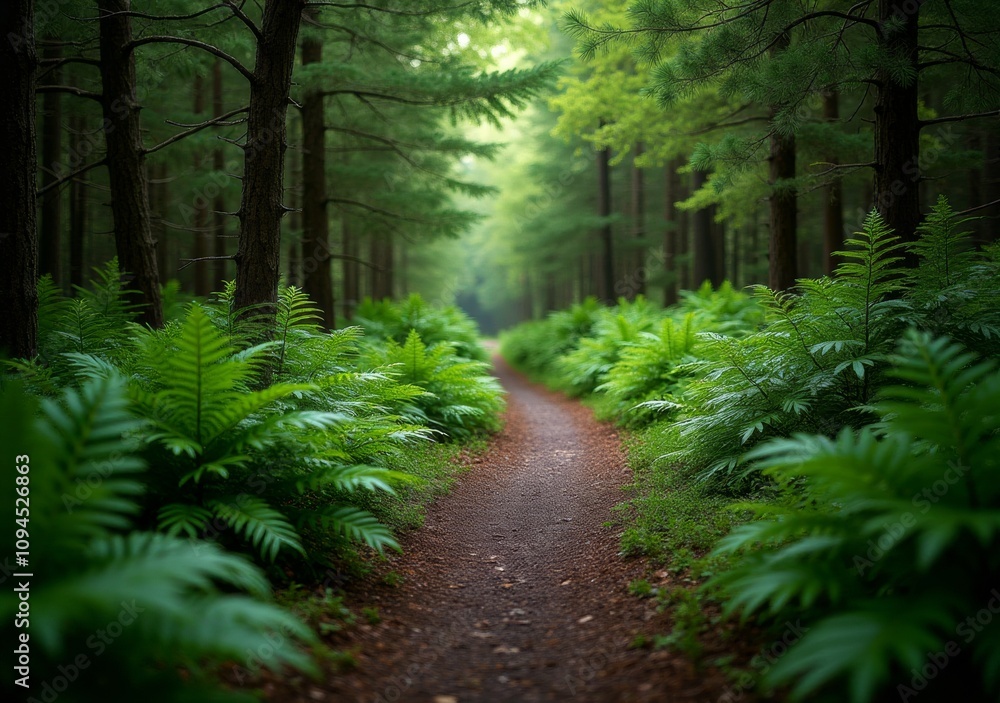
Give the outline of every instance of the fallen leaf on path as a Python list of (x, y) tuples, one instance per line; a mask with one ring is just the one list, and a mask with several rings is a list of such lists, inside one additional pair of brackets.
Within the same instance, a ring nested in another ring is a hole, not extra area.
[(559, 584), (561, 585), (559, 586), (566, 586), (570, 584), (571, 583), (571, 579), (568, 579)]
[(457, 697), (449, 695), (438, 695), (433, 698), (434, 703), (459, 703), (459, 699)]
[(502, 654), (512, 654), (517, 653), (521, 650), (517, 647), (512, 647), (504, 645), (501, 645), (493, 649), (493, 653)]
[(581, 617), (578, 621), (579, 624), (584, 624), (594, 619), (593, 615), (589, 615), (587, 616)]

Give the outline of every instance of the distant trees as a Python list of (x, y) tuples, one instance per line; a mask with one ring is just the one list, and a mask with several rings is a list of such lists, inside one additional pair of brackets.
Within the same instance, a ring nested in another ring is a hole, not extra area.
[[(21, 235), (4, 238), (5, 300), (17, 301), (1, 344), (16, 356), (31, 355), (35, 346), (29, 333), (17, 342), (15, 330), (34, 330), (34, 287), (38, 274), (38, 237), (42, 238), (43, 270), (65, 288), (80, 281), (86, 267), (116, 255), (145, 323), (157, 327), (164, 321), (161, 275), (179, 278), (188, 292), (204, 295), (235, 269), (237, 306), (254, 309), (256, 315), (272, 315), (282, 272), (298, 276), (320, 305), (326, 328), (335, 325), (336, 286), (356, 305), (365, 278), (369, 292), (379, 296), (400, 293), (408, 258), (401, 250), (439, 236), (456, 234), (476, 218), (451, 204), (452, 194), (480, 196), (490, 190), (453, 175), (454, 163), (467, 154), (490, 156), (496, 150), (459, 135), (456, 124), (464, 119), (500, 121), (524, 107), (555, 75), (551, 65), (496, 73), (481, 56), (456, 45), (460, 32), (502, 34), (499, 22), (533, 3), (499, 0), (462, 5), (436, 0), (416, 9), (402, 0), (373, 3), (338, 3), (266, 0), (258, 6), (226, 1), (213, 5), (177, 0), (168, 9), (133, 6), (130, 0), (71, 0), (41, 17), (38, 34), (46, 38), (39, 62), (29, 2), (6, 6), (7, 45), (9, 92), (18, 108), (4, 117), (20, 138), (4, 144), (19, 181), (4, 189), (6, 229)], [(42, 162), (37, 161), (34, 130), (34, 93), (44, 96)], [(225, 219), (233, 215), (239, 222), (235, 254), (227, 244)], [(35, 196), (46, 207), (42, 233), (35, 227)], [(303, 164), (289, 179), (289, 145)], [(344, 277), (331, 268), (338, 258), (351, 267)], [(289, 106), (299, 127), (288, 139)], [(105, 194), (110, 208), (95, 208), (90, 201)], [(303, 216), (290, 224), (283, 215), (300, 208)]]
[[(765, 159), (769, 165), (770, 286), (779, 290), (793, 286), (797, 271), (796, 236), (798, 213), (796, 191), (822, 183), (835, 183), (848, 171), (869, 167), (874, 174), (870, 198), (862, 206), (874, 205), (902, 238), (912, 240), (921, 217), (920, 202), (925, 167), (921, 155), (921, 130), (932, 126), (1000, 116), (1000, 22), (987, 3), (965, 0), (934, 3), (915, 2), (812, 0), (802, 5), (766, 0), (738, 6), (716, 0), (639, 0), (617, 22), (592, 19), (577, 9), (567, 15), (567, 26), (580, 40), (585, 57), (617, 52), (626, 41), (641, 61), (655, 66), (649, 85), (664, 106), (697, 99), (711, 88), (734, 101), (734, 114), (745, 115), (731, 127), (757, 121), (767, 125), (765, 134), (730, 132), (693, 159), (696, 168), (714, 168), (722, 189), (740, 185), (740, 174)], [(827, 148), (827, 168), (797, 168), (797, 136), (809, 133), (818, 120), (839, 121), (838, 99), (850, 100), (852, 117), (860, 114), (872, 123), (867, 159), (844, 163)], [(832, 208), (843, 203), (835, 190), (826, 190), (828, 230), (842, 219)], [(828, 231), (825, 268), (830, 269), (830, 251), (843, 237)], [(763, 137), (771, 144), (766, 158), (760, 152)], [(666, 114), (662, 117), (682, 131), (685, 127)]]

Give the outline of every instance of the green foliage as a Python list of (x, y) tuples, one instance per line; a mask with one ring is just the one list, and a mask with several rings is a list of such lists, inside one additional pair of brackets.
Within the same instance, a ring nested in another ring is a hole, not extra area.
[(501, 388), (498, 381), (488, 373), (488, 364), (457, 356), (451, 344), (444, 343), (428, 346), (421, 339), (416, 330), (411, 329), (403, 345), (389, 339), (384, 350), (371, 355), (372, 364), (383, 367), (402, 383), (421, 388), (424, 392), (412, 400), (418, 413), (428, 424), (453, 437), (467, 437), (478, 432), (498, 430), (498, 418), (504, 407)]
[[(900, 683), (909, 685), (910, 669), (924, 667), (929, 654), (943, 651), (950, 640), (959, 644), (963, 656), (944, 673), (963, 678), (964, 686), (979, 689), (978, 698), (995, 697), (1000, 689), (1000, 642), (995, 630), (972, 625), (976, 615), (990, 601), (1000, 568), (996, 548), (1000, 540), (1000, 484), (995, 480), (1000, 452), (1000, 375), (993, 361), (981, 361), (951, 340), (912, 331), (903, 340), (891, 376), (895, 384), (884, 389), (875, 407), (881, 421), (857, 431), (845, 428), (834, 438), (802, 434), (766, 443), (751, 454), (768, 476), (800, 493), (800, 502), (785, 509), (765, 508), (765, 519), (739, 528), (719, 545), (720, 553), (746, 552), (743, 560), (716, 580), (731, 594), (728, 609), (785, 619), (800, 616), (811, 628), (767, 675), (772, 684), (792, 683), (795, 696), (801, 698), (819, 688), (844, 682), (853, 702), (881, 700)], [(931, 683), (947, 687), (951, 676), (943, 675)]]
[[(31, 688), (38, 691), (74, 666), (79, 676), (62, 695), (68, 701), (114, 700), (112, 690), (154, 701), (243, 699), (211, 690), (210, 666), (254, 652), (263, 665), (279, 670), (287, 665), (309, 670), (312, 665), (299, 647), (314, 640), (311, 632), (293, 616), (264, 601), (270, 590), (262, 572), (242, 557), (226, 553), (217, 544), (131, 530), (146, 464), (137, 455), (143, 423), (131, 414), (123, 380), (115, 376), (83, 382), (79, 390), (67, 389), (57, 398), (40, 404), (15, 384), (8, 384), (0, 395), (0, 415), (7, 430), (0, 439), (5, 454), (11, 458), (27, 452), (25, 483), (31, 489), (21, 514), (30, 526), (30, 571), (43, 576), (32, 581), (30, 628), (17, 630), (30, 634)], [(12, 627), (19, 602), (14, 592), (6, 592), (0, 600), (8, 641), (15, 642)], [(271, 646), (270, 632), (284, 632), (284, 646)], [(176, 669), (186, 668), (189, 680), (183, 684)], [(5, 491), (12, 506), (14, 479)]]
[(415, 293), (403, 301), (397, 302), (389, 300), (375, 301), (367, 297), (358, 307), (354, 321), (362, 327), (368, 337), (377, 340), (391, 340), (399, 344), (405, 344), (411, 331), (415, 331), (426, 345), (451, 344), (459, 357), (481, 361), (487, 361), (485, 349), (479, 344), (479, 331), (475, 322), (456, 306), (431, 306)]
[(596, 298), (590, 297), (566, 310), (551, 313), (545, 320), (527, 322), (501, 334), (501, 350), (505, 359), (515, 367), (535, 377), (546, 379), (555, 373), (555, 365), (562, 355), (577, 347), (581, 338), (590, 333), (602, 309)]
[[(160, 370), (153, 388), (132, 387), (135, 409), (152, 424), (147, 439), (156, 464), (164, 469), (156, 476), (159, 526), (169, 534), (201, 534), (212, 524), (220, 523), (251, 544), (266, 559), (273, 562), (283, 548), (304, 553), (294, 522), (318, 525), (379, 549), (398, 546), (386, 528), (365, 512), (342, 504), (296, 510), (295, 498), (306, 500), (327, 488), (348, 493), (355, 490), (392, 490), (390, 484), (399, 477), (384, 468), (342, 463), (324, 455), (330, 448), (324, 437), (344, 417), (338, 413), (284, 407), (276, 411), (284, 400), (320, 390), (316, 385), (279, 383), (260, 390), (252, 390), (261, 363), (257, 346), (237, 355), (200, 305), (192, 304), (178, 334), (166, 342), (158, 336), (145, 337), (140, 363)], [(254, 479), (264, 468), (254, 463), (253, 451), (294, 451), (296, 466), (273, 467), (262, 491), (253, 496)], [(301, 329), (301, 306), (286, 305), (278, 318), (286, 320), (285, 331)]]

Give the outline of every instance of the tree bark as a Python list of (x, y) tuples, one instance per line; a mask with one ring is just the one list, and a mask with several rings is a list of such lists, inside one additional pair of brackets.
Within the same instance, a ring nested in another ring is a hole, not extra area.
[(8, 0), (4, 3), (0, 62), (5, 68), (0, 74), (0, 90), (8, 104), (2, 109), (3, 137), (0, 141), (0, 161), (3, 165), (0, 186), (0, 294), (5, 309), (0, 318), (0, 353), (17, 358), (32, 358), (37, 354), (38, 300), (37, 292), (38, 254), (36, 238), (36, 154), (35, 131), (36, 104), (35, 95), (37, 64), (34, 33), (34, 0)]
[(633, 296), (646, 294), (646, 274), (645, 267), (646, 249), (644, 245), (645, 233), (645, 192), (644, 173), (642, 169), (635, 165), (635, 159), (641, 156), (644, 152), (644, 146), (643, 142), (636, 142), (631, 177), (631, 204), (632, 236), (635, 241), (636, 251), (634, 257), (634, 269), (630, 277), (634, 283)]
[(116, 249), (126, 289), (136, 292), (135, 301), (141, 304), (140, 320), (154, 328), (163, 326), (163, 313), (154, 242), (151, 229), (148, 196), (148, 185), (140, 122), (140, 106), (137, 99), (134, 50), (129, 46), (133, 40), (129, 0), (98, 0), (100, 33), (100, 68), (102, 80), (102, 105)]
[[(833, 274), (840, 261), (834, 252), (843, 249), (844, 227), (843, 198), (843, 183), (839, 175), (835, 174), (832, 180), (823, 188), (824, 200), (823, 238), (824, 256), (824, 271), (828, 276)], [(823, 97), (824, 119), (831, 123), (839, 121), (839, 92), (829, 90)], [(838, 156), (832, 150), (826, 159), (832, 166), (839, 163)]]
[(713, 206), (712, 231), (712, 235), (715, 252), (714, 258), (715, 262), (715, 274), (712, 279), (713, 285), (717, 286), (727, 279), (726, 264), (727, 260), (726, 253), (726, 236), (727, 234), (725, 222), (716, 221), (714, 217), (715, 210)]
[[(224, 290), (225, 282), (229, 279), (227, 261), (223, 257), (228, 256), (228, 248), (226, 238), (226, 205), (224, 193), (224, 189), (220, 187), (217, 191), (213, 204), (213, 256), (217, 257), (213, 262), (213, 288), (218, 291)], [(217, 58), (213, 64), (213, 117), (221, 117), (224, 113), (222, 60)], [(217, 178), (221, 178), (225, 167), (224, 155), (221, 146), (217, 146), (213, 151), (213, 167)]]
[(282, 202), (284, 156), (286, 148), (286, 107), (288, 102), (297, 43), (297, 36), (304, 4), (303, 0), (265, 0), (261, 29), (262, 38), (258, 41), (248, 114), (243, 187), (239, 212), (240, 232), (236, 261), (237, 265), (235, 306), (240, 310), (254, 307), (254, 316), (260, 315), (266, 324), (273, 323), (280, 271), (281, 221), (285, 208)]
[[(874, 186), (875, 206), (898, 237), (905, 242), (914, 241), (920, 220), (919, 171), (919, 153), (918, 82), (915, 77), (905, 85), (896, 80), (887, 69), (880, 69), (876, 76), (877, 87), (875, 109), (875, 167)], [(905, 3), (905, 9), (900, 9), (898, 0), (878, 0), (878, 17), (883, 26), (882, 48), (886, 53), (905, 59), (912, 67), (916, 76), (918, 57), (918, 21), (921, 2)], [(895, 31), (889, 23), (893, 18), (903, 24)], [(916, 265), (915, 257), (906, 257), (909, 265)]]
[[(677, 259), (684, 262), (676, 266), (678, 291), (691, 287), (692, 271), (692, 264), (690, 254), (690, 233), (692, 217), (691, 213), (687, 211), (682, 211), (678, 209), (676, 213), (677, 222), (676, 245)], [(687, 188), (686, 178), (676, 173), (678, 190), (675, 202), (679, 202), (686, 199), (689, 194)], [(679, 158), (677, 162), (679, 168), (686, 162)]]
[(664, 192), (664, 217), (666, 224), (664, 235), (664, 272), (665, 276), (664, 293), (664, 305), (672, 305), (678, 301), (678, 292), (680, 280), (680, 272), (678, 268), (677, 257), (679, 252), (680, 226), (676, 204), (680, 198), (680, 175), (677, 171), (683, 164), (682, 159), (676, 158), (671, 160), (665, 169)]
[[(303, 269), (303, 290), (323, 313), (321, 323), (327, 331), (335, 327), (335, 302), (332, 282), (331, 255), (327, 202), (324, 98), (320, 89), (315, 87), (307, 90), (302, 105), (303, 155), (303, 195), (302, 208), (303, 230), (302, 246), (305, 265)], [(303, 65), (322, 63), (322, 41), (310, 35), (302, 41), (301, 57)]]
[[(210, 254), (210, 242), (211, 232), (210, 227), (209, 204), (206, 198), (200, 195), (195, 200), (193, 243), (193, 259), (206, 259)], [(210, 261), (202, 260), (193, 264), (194, 282), (194, 291), (196, 296), (207, 297), (213, 292), (210, 274)], [(206, 94), (204, 78), (200, 74), (195, 76), (193, 87), (193, 114), (200, 117), (205, 110)], [(196, 147), (194, 155), (194, 173), (203, 173), (207, 160), (201, 149)]]
[[(41, 275), (49, 274), (57, 285), (64, 284), (62, 277), (61, 257), (62, 249), (60, 245), (62, 214), (62, 187), (57, 187), (48, 191), (42, 196), (39, 229), (39, 271)], [(43, 110), (42, 133), (42, 182), (43, 188), (57, 179), (57, 166), (62, 158), (62, 95), (55, 92), (46, 92), (42, 100)], [(60, 59), (63, 53), (60, 46), (50, 46), (45, 51), (45, 57), (51, 59)], [(47, 80), (54, 84), (61, 84), (61, 70), (56, 68), (48, 73)]]
[[(613, 241), (612, 225), (608, 219), (611, 214), (610, 148), (599, 149), (597, 161), (598, 169), (598, 215), (606, 220), (600, 229), (599, 234), (600, 247), (599, 252), (600, 297), (602, 301), (612, 305), (615, 301)], [(602, 119), (600, 126), (605, 125)]]
[(354, 310), (358, 303), (360, 296), (359, 273), (359, 265), (357, 261), (359, 251), (356, 238), (347, 215), (343, 215), (341, 220), (342, 242), (342, 250), (345, 256), (342, 262), (343, 292), (343, 315), (348, 320), (353, 319)]
[[(83, 173), (69, 182), (69, 287), (82, 286), (84, 282), (85, 260), (85, 236), (88, 222), (87, 173)], [(85, 127), (84, 121), (77, 110), (70, 112), (68, 125), (70, 154), (84, 154), (85, 139), (83, 135)], [(67, 80), (75, 84), (72, 72)]]
[[(982, 192), (984, 203), (990, 203), (1000, 201), (1000, 135), (996, 130), (992, 130), (986, 135), (985, 144)], [(993, 205), (992, 207), (984, 209), (981, 214), (987, 218), (985, 243), (996, 242), (1000, 237), (1000, 205)]]
[(169, 189), (166, 166), (162, 164), (146, 164), (149, 171), (149, 197), (151, 224), (151, 231), (155, 242), (157, 266), (158, 273), (160, 280), (167, 281), (172, 277), (169, 241), (167, 234), (165, 209), (169, 201), (168, 194)]
[[(718, 266), (715, 236), (713, 225), (714, 215), (714, 206), (701, 208), (692, 215), (692, 233), (693, 259), (691, 287), (697, 289), (707, 280), (714, 286), (719, 284), (717, 273)], [(692, 192), (696, 192), (706, 184), (708, 179), (708, 172), (696, 170), (693, 174)]]
[[(779, 134), (773, 123), (781, 107), (776, 105), (770, 108), (771, 132), (770, 136), (769, 177), (771, 192), (769, 201), (770, 217), (769, 258), (769, 286), (776, 291), (784, 291), (794, 286), (797, 273), (797, 191), (792, 182), (796, 174), (796, 145), (794, 135)], [(790, 44), (790, 37), (786, 32), (776, 42), (771, 50), (772, 56), (787, 49)]]

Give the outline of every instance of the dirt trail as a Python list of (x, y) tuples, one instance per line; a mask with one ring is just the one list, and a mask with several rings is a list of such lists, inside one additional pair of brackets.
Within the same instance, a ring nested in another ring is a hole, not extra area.
[(459, 483), (451, 494), (431, 505), (425, 526), (405, 539), (405, 552), (392, 567), (405, 578), (400, 587), (371, 586), (361, 600), (378, 607), (383, 622), (354, 630), (350, 644), (360, 648), (357, 671), (333, 676), (320, 688), (314, 688), (300, 700), (353, 701), (405, 701), (437, 703), (566, 701), (676, 701), (715, 700), (720, 681), (701, 682), (683, 659), (666, 653), (626, 649), (636, 633), (666, 626), (658, 616), (654, 626), (648, 604), (627, 594), (628, 580), (642, 576), (643, 565), (618, 558), (616, 531), (604, 526), (630, 478), (615, 429), (595, 422), (587, 408), (530, 384), (497, 359), (497, 373), (509, 393), (507, 423), (487, 454)]

